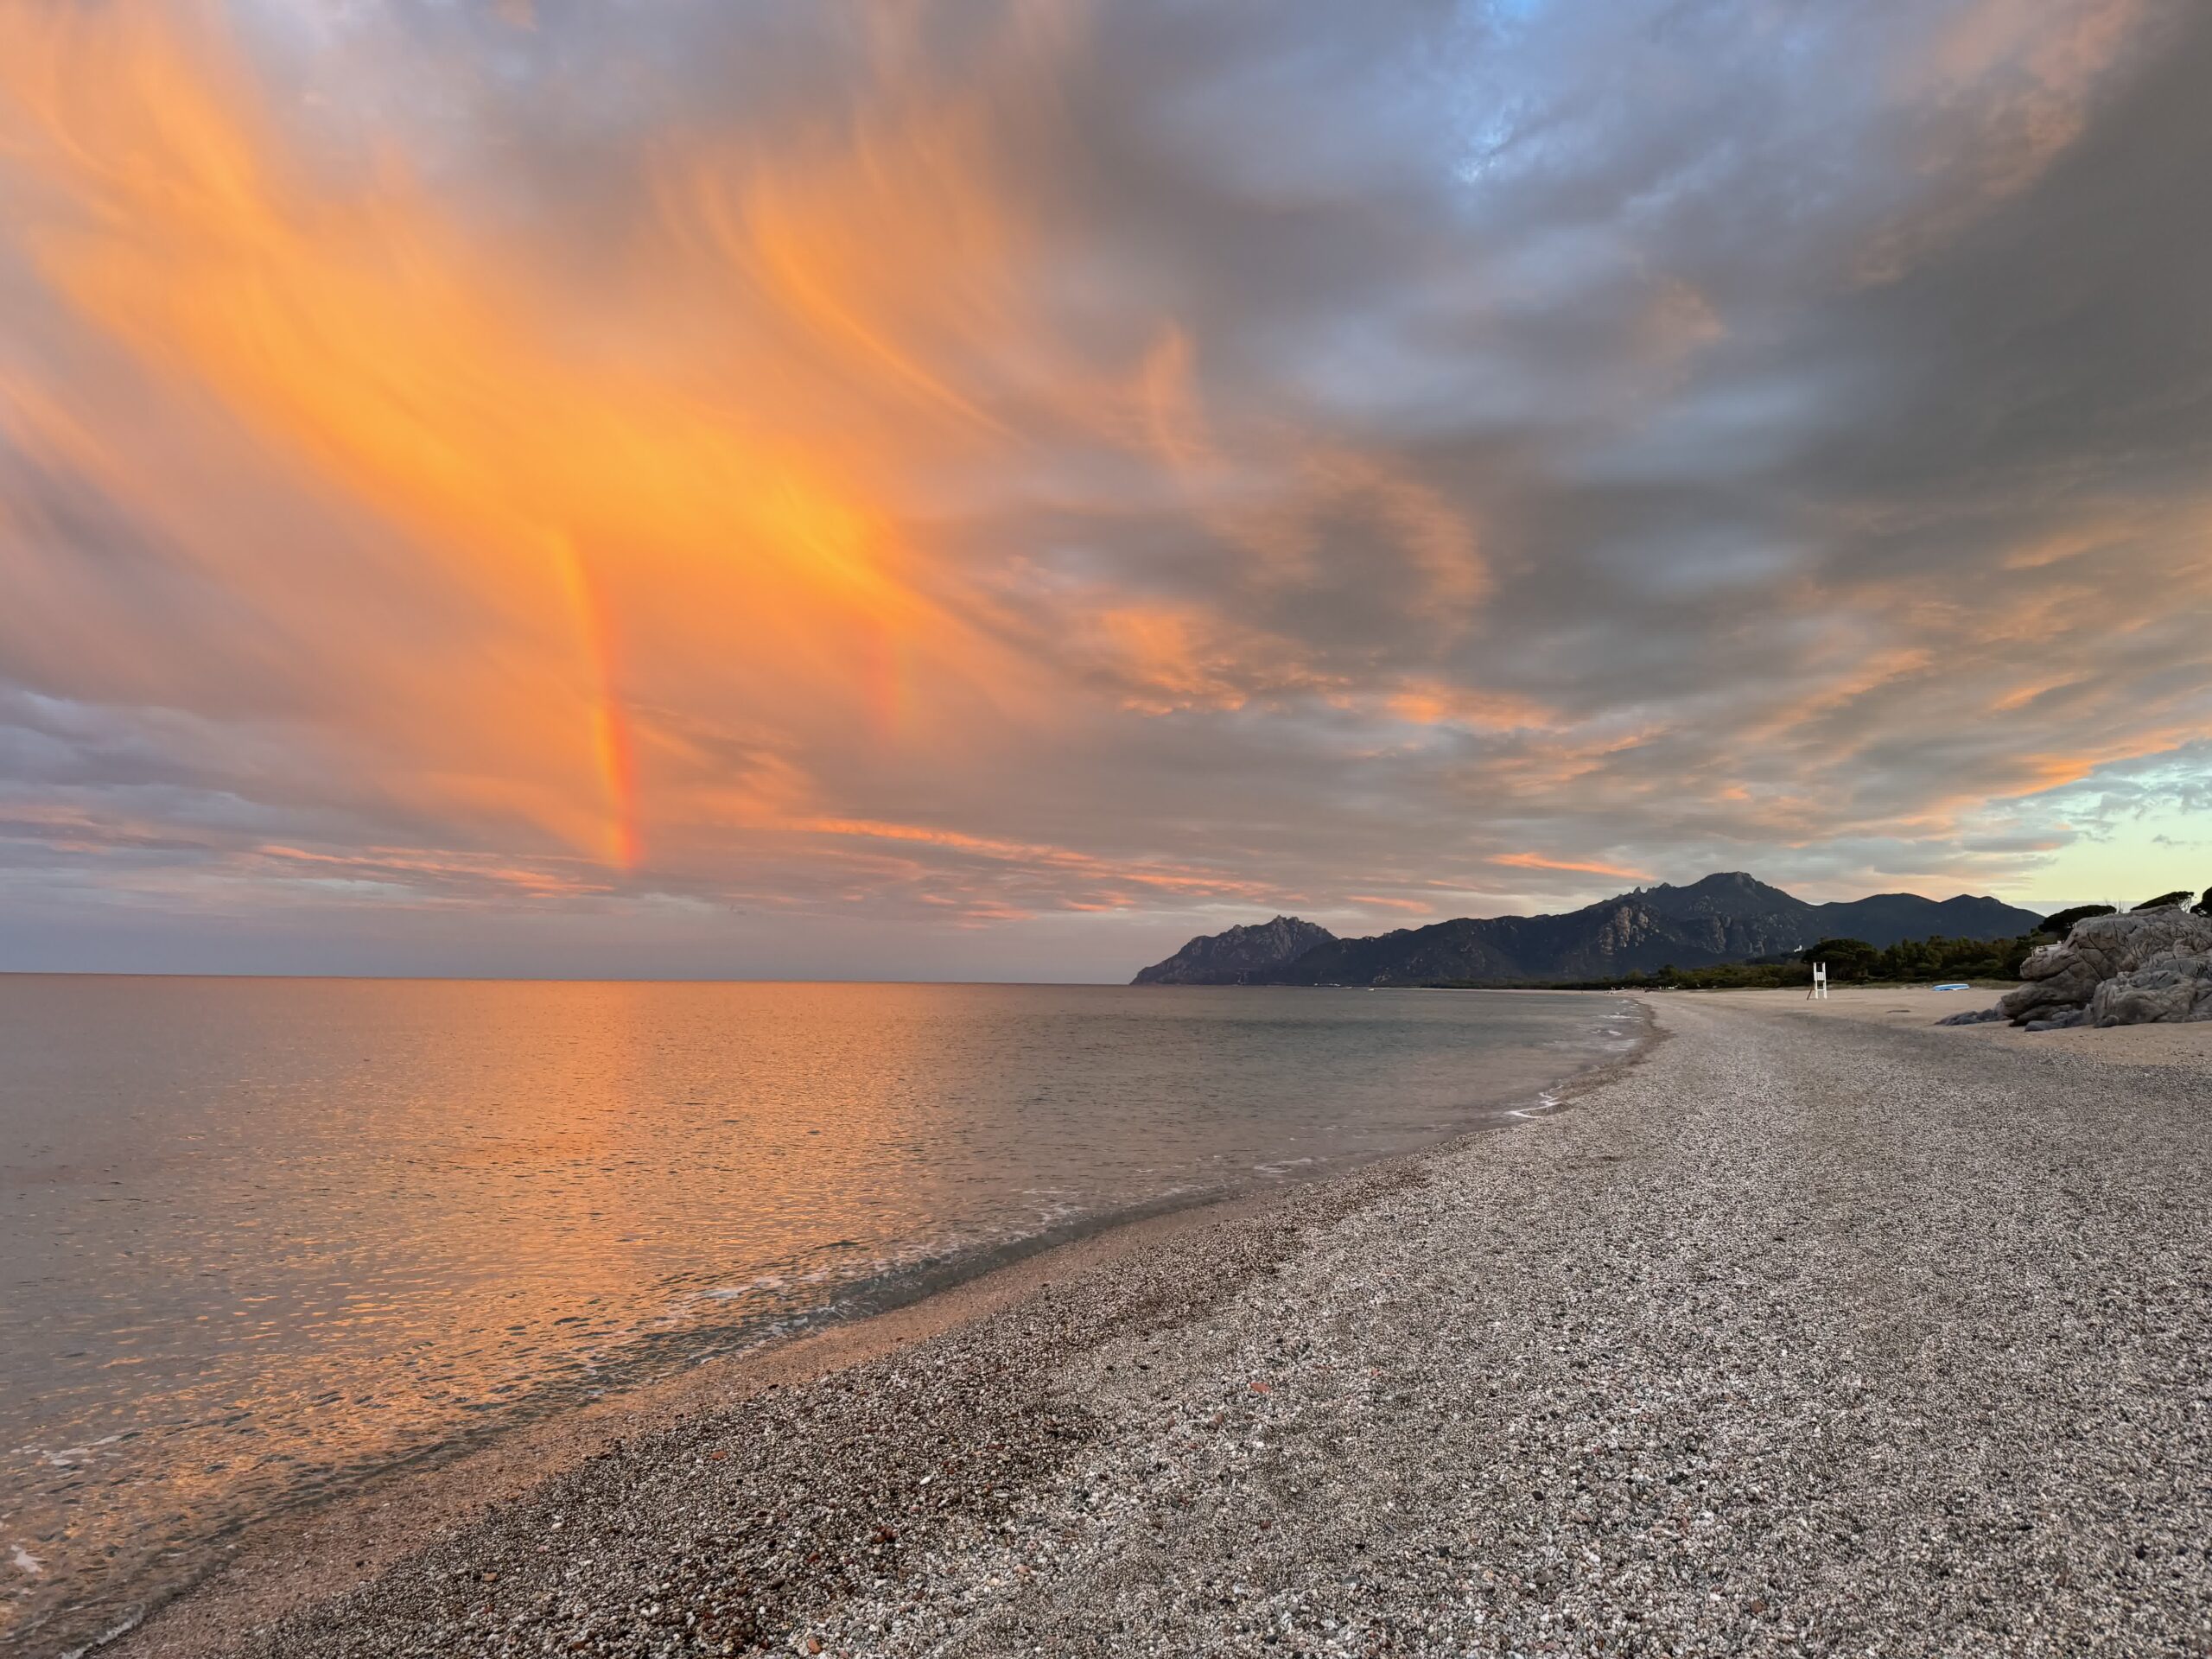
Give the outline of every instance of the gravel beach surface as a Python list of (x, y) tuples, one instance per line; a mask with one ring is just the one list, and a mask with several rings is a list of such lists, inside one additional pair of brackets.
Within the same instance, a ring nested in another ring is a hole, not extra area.
[[(1165, 1236), (954, 1329), (810, 1382), (770, 1389), (615, 1445), (416, 1549), (366, 1582), (226, 1644), (251, 1656), (843, 1654), (2208, 1654), (2212, 1639), (2212, 1077), (2186, 1067), (2113, 1065), (2079, 1048), (2039, 1051), (1683, 995), (1652, 1000), (1666, 1041), (1557, 1115)], [(176, 1651), (160, 1618), (126, 1644), (136, 1653)]]

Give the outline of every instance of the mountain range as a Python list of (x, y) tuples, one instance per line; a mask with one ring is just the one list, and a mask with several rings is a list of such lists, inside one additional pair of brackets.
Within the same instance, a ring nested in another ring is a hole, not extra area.
[(1173, 956), (1136, 974), (1134, 984), (1388, 985), (1453, 982), (1504, 984), (1602, 979), (1674, 966), (1688, 969), (1782, 955), (1830, 938), (1858, 938), (1878, 947), (1925, 938), (2011, 938), (2033, 931), (2041, 916), (1988, 897), (1959, 896), (1939, 901), (1909, 893), (1885, 893), (1852, 901), (1813, 905), (1741, 872), (1713, 874), (1691, 885), (1643, 887), (1562, 914), (1454, 919), (1363, 938), (1340, 938), (1320, 925), (1288, 916), (1192, 939)]

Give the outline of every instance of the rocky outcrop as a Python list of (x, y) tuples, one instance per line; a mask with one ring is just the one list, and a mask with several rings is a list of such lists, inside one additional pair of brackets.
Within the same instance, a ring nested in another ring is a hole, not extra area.
[(1268, 978), (1318, 946), (1333, 943), (1336, 936), (1325, 928), (1298, 918), (1278, 915), (1266, 923), (1233, 927), (1219, 934), (1193, 938), (1173, 956), (1138, 973), (1134, 984), (1212, 985), (1253, 983)]
[(2212, 957), (2170, 953), (2152, 959), (2133, 972), (2101, 984), (2088, 1006), (2088, 1023), (2096, 1026), (2177, 1022), (2212, 1020)]
[(2021, 968), (2022, 985), (1999, 1001), (1999, 1009), (2016, 1024), (2042, 1028), (2212, 1020), (2212, 918), (2171, 907), (2091, 918), (2075, 924), (2065, 939), (2037, 950)]

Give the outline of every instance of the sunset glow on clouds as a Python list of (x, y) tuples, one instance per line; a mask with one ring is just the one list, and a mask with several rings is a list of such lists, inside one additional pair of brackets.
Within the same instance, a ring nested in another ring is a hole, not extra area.
[(192, 965), (504, 970), (1113, 974), (1198, 931), (1290, 909), (1352, 931), (1580, 900), (1634, 883), (1745, 867), (1815, 899), (1901, 887), (2056, 903), (2212, 881), (2212, 836), (2188, 836), (2212, 772), (2212, 361), (2202, 318), (2212, 251), (2195, 204), (2212, 144), (2193, 92), (2212, 60), (2212, 20), (2154, 0), (1961, 0), (1901, 9), (1599, 3), (1197, 8), (1164, 4), (487, 6), (25, 0), (0, 28), (0, 967)]

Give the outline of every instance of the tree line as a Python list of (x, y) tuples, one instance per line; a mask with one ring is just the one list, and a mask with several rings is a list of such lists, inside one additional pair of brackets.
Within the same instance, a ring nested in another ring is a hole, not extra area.
[(1920, 983), (1951, 980), (2018, 980), (2020, 965), (2037, 946), (2050, 942), (2047, 936), (2033, 934), (2000, 940), (1953, 938), (1938, 936), (1880, 947), (1853, 938), (1827, 938), (1790, 957), (1688, 969), (1667, 965), (1650, 975), (1637, 974), (1607, 983), (1606, 988), (1701, 989), (1773, 988), (1810, 986), (1815, 963), (1826, 963), (1829, 983)]

